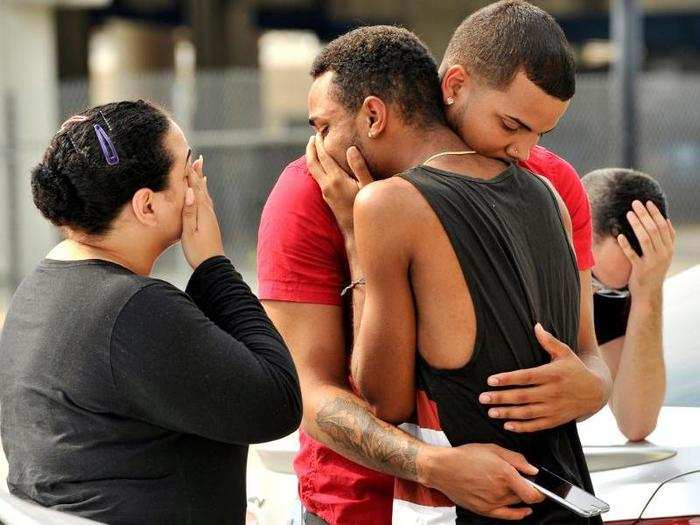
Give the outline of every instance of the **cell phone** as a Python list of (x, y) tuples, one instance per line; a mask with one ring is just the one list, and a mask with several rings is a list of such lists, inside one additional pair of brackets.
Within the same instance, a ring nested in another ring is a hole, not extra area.
[(594, 517), (609, 511), (610, 507), (608, 504), (577, 486), (549, 471), (540, 467), (537, 476), (524, 476), (527, 481), (546, 496), (573, 512), (582, 517)]

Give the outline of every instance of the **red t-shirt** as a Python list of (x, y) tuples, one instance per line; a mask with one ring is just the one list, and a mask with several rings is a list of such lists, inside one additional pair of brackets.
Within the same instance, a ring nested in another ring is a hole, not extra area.
[(540, 146), (535, 146), (531, 151), (528, 160), (520, 163), (521, 166), (548, 179), (562, 198), (569, 212), (572, 223), (572, 237), (579, 270), (582, 271), (590, 269), (594, 264), (592, 249), (592, 227), (590, 206), (587, 194), (580, 180), (576, 171), (569, 163), (545, 148)]
[[(340, 292), (350, 279), (343, 238), (331, 211), (324, 201), (319, 188), (309, 173), (303, 157), (288, 165), (280, 176), (264, 207), (259, 231), (257, 257), (259, 299), (343, 306)], [(339, 455), (300, 430), (300, 450), (293, 464), (299, 480), (299, 496), (305, 507), (332, 525), (365, 523), (390, 524), (393, 495), (393, 478), (365, 468)], [(573, 240), (580, 270), (592, 267), (590, 211), (587, 196), (574, 169), (566, 162), (544, 148), (535, 147), (524, 167), (549, 179), (565, 201), (571, 215), (574, 231)]]

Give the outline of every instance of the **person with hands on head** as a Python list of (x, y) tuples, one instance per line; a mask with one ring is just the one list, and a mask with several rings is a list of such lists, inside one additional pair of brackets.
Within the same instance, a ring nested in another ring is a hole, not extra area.
[(658, 182), (646, 174), (629, 169), (608, 168), (590, 172), (582, 180), (590, 199), (593, 218), (594, 237), (593, 248), (595, 256), (593, 300), (597, 341), (614, 379), (610, 405), (620, 430), (630, 441), (644, 440), (654, 429), (664, 397), (666, 384), (662, 334), (663, 283), (671, 263), (674, 251), (675, 231), (667, 214), (666, 198)]
[[(295, 367), (286, 346), (259, 303), (224, 253), (219, 226), (203, 172), (203, 158), (192, 161), (192, 152), (179, 126), (162, 110), (146, 101), (125, 101), (98, 106), (68, 120), (53, 138), (41, 162), (31, 173), (34, 204), (66, 236), (16, 289), (0, 341), (0, 392), (2, 443), (9, 465), (8, 486), (12, 494), (43, 505), (109, 524), (196, 523), (244, 523), (246, 508), (246, 464), (248, 444), (279, 438), (294, 431), (301, 419), (301, 395)], [(193, 271), (185, 293), (170, 284), (149, 276), (157, 257), (178, 240)]]

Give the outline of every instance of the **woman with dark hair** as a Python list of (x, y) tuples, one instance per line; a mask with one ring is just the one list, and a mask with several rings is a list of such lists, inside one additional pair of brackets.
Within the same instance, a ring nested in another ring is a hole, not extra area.
[[(224, 254), (218, 224), (206, 186), (201, 157), (192, 163), (191, 151), (181, 130), (163, 111), (146, 101), (110, 103), (69, 119), (52, 140), (41, 163), (32, 171), (33, 201), (44, 216), (63, 230), (66, 239), (57, 245), (19, 287), (11, 303), (0, 343), (0, 406), (3, 445), (9, 462), (8, 487), (16, 496), (103, 522), (124, 524), (243, 523), (246, 503), (245, 479), (247, 444), (279, 438), (295, 430), (301, 419), (301, 400), (297, 374), (286, 346), (258, 302)], [(158, 256), (179, 239), (193, 272), (185, 294), (168, 283), (148, 277)]]

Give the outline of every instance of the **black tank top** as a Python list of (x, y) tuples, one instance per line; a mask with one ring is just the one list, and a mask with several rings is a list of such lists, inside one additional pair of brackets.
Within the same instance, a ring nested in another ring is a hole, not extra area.
[[(487, 414), (488, 407), (478, 402), (478, 395), (488, 389), (487, 378), (495, 373), (539, 366), (550, 361), (549, 355), (541, 348), (534, 334), (534, 325), (539, 322), (558, 339), (576, 350), (579, 319), (580, 282), (574, 255), (566, 235), (556, 199), (546, 182), (513, 164), (495, 178), (486, 180), (463, 176), (424, 166), (400, 175), (422, 194), (441, 222), (456, 254), (473, 301), (477, 323), (472, 359), (463, 368), (439, 371), (419, 357), (417, 364), (417, 383), (418, 395), (416, 424), (407, 426), (414, 434), (442, 432), (452, 447), (469, 443), (493, 443), (521, 453), (534, 465), (543, 466), (592, 493), (592, 486), (574, 421), (547, 431), (521, 434), (505, 431), (502, 420), (491, 419)], [(534, 513), (522, 523), (552, 524), (599, 523), (603, 521), (583, 519), (547, 499), (533, 508)], [(455, 523), (481, 524), (500, 522), (478, 516), (464, 509), (455, 508)], [(396, 498), (410, 501), (416, 495), (399, 481)], [(423, 494), (413, 504), (430, 503)]]

